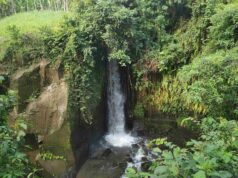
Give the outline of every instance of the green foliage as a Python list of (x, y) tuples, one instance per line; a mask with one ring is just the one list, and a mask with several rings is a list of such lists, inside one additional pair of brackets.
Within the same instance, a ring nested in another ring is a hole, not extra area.
[(134, 109), (133, 114), (134, 117), (139, 119), (143, 119), (145, 115), (144, 107), (142, 103), (137, 103)]
[(1, 143), (0, 148), (0, 176), (3, 178), (11, 178), (22, 177), (20, 178), (27, 177), (37, 177), (36, 173), (40, 170), (34, 168), (32, 168), (34, 167), (30, 164), (26, 155), (22, 150), (23, 146), (24, 148), (23, 142), (24, 144), (23, 139), (25, 135), (26, 128), (26, 124), (21, 120), (19, 120), (13, 129), (5, 125), (0, 125), (0, 139)]
[(14, 131), (5, 126), (0, 126), (0, 130), (1, 134), (0, 135), (1, 143), (0, 150), (1, 156), (0, 161), (1, 165), (0, 174), (1, 177), (22, 177), (26, 176), (27, 169), (28, 168), (24, 166), (28, 164), (28, 161), (25, 154), (19, 151), (20, 141), (21, 140), (16, 140), (17, 133)]
[(7, 48), (3, 58), (4, 61), (11, 62), (18, 65), (26, 65), (32, 63), (33, 60), (38, 59), (43, 56), (42, 55), (43, 49), (41, 40), (36, 36), (33, 34), (20, 34), (20, 33), (16, 26), (13, 26), (9, 27), (9, 32), (12, 40), (11, 41), (9, 44), (9, 47)]
[[(21, 150), (24, 146), (24, 139), (25, 133), (27, 126), (22, 118), (18, 118), (13, 127), (14, 128), (10, 128), (7, 124), (7, 119), (8, 113), (12, 108), (16, 101), (16, 94), (10, 90), (8, 93), (1, 93), (0, 98), (0, 143), (1, 141), (0, 148), (0, 177), (5, 178), (27, 177), (30, 173), (32, 175), (29, 177), (34, 177), (37, 170), (33, 170), (33, 166), (29, 163), (25, 153)], [(4, 79), (1, 75), (0, 78), (0, 87)]]
[(224, 116), (233, 118), (237, 118), (236, 112), (237, 98), (237, 86), (238, 82), (237, 78), (238, 74), (237, 67), (237, 47), (231, 50), (226, 52), (222, 51), (208, 56), (202, 56), (197, 58), (189, 65), (184, 66), (178, 73), (175, 78), (169, 77), (163, 79), (162, 83), (158, 86), (160, 90), (157, 90), (153, 96), (153, 103), (155, 103), (155, 107), (159, 108), (164, 112), (168, 112), (184, 114), (193, 113), (201, 115), (220, 116)]
[[(25, 62), (30, 61), (34, 58), (42, 56), (45, 50), (42, 45), (42, 40), (44, 37), (41, 29), (45, 29), (50, 28), (54, 31), (58, 28), (59, 24), (63, 17), (66, 13), (62, 12), (46, 11), (42, 11), (38, 12), (34, 11), (35, 12), (29, 12), (16, 14), (12, 16), (4, 18), (0, 20), (0, 46), (1, 44), (0, 53), (0, 61), (5, 60), (4, 62), (9, 62), (7, 63), (16, 64), (10, 62), (15, 61), (23, 61), (23, 57)], [(28, 19), (23, 21), (22, 19)]]
[(212, 40), (213, 41), (210, 42), (214, 44), (216, 48), (221, 49), (219, 48), (225, 49), (229, 49), (237, 45), (238, 37), (238, 24), (237, 26), (238, 18), (238, 3), (234, 4), (232, 4), (221, 8), (217, 10), (217, 14), (213, 15), (211, 19), (212, 27), (211, 25), (210, 32), (211, 30), (210, 36)]
[(64, 156), (55, 155), (52, 153), (48, 151), (40, 153), (39, 157), (44, 160), (65, 160)]
[(187, 143), (187, 148), (181, 148), (169, 142), (165, 139), (157, 139), (151, 142), (148, 146), (157, 157), (153, 162), (147, 173), (141, 172), (136, 170), (130, 169), (127, 172), (127, 177), (129, 178), (138, 177), (136, 178), (157, 177), (192, 177), (196, 178), (209, 177), (225, 177), (229, 178), (238, 176), (238, 151), (238, 126), (237, 121), (228, 121), (225, 119), (220, 118), (218, 121), (212, 118), (205, 118), (200, 124), (199, 126), (201, 130), (201, 135), (199, 140), (192, 140)]
[(198, 125), (199, 121), (198, 120), (192, 117), (187, 117), (189, 118), (183, 118), (177, 119), (177, 125), (182, 127), (184, 128), (188, 128), (193, 131), (195, 132), (199, 132), (199, 123)]
[(211, 0), (206, 2), (201, 1), (197, 1), (193, 3), (187, 2), (184, 5), (191, 9), (191, 18), (187, 22), (183, 20), (177, 23), (179, 28), (171, 34), (167, 33), (168, 39), (162, 48), (155, 48), (146, 53), (141, 60), (135, 64), (134, 71), (137, 82), (136, 86), (140, 94), (144, 96), (140, 101), (151, 110), (175, 115), (176, 116), (201, 118), (207, 115), (216, 117), (219, 116), (235, 119), (237, 118), (237, 56), (237, 1), (215, 1)]
[(234, 111), (237, 100), (236, 101), (237, 93), (237, 86), (238, 82), (237, 77), (238, 72), (237, 69), (237, 56), (238, 52), (236, 48), (226, 53), (222, 52), (216, 53), (216, 54), (198, 59), (188, 67), (188, 66), (184, 67), (178, 74), (179, 80), (186, 83), (187, 87), (183, 93), (183, 95), (187, 97), (187, 102), (191, 104), (204, 105), (205, 109), (205, 112), (215, 116), (220, 116), (225, 114), (232, 118), (238, 117), (234, 115)]
[[(205, 3), (201, 1), (192, 2), (188, 1), (182, 1), (178, 2), (170, 1), (163, 2), (159, 3), (159, 13), (156, 14), (158, 19), (160, 19), (159, 23), (153, 22), (158, 25), (153, 27), (154, 31), (159, 28), (160, 34), (159, 32), (154, 43), (153, 48), (148, 50), (139, 61), (139, 66), (137, 63), (134, 68), (134, 73), (139, 74), (135, 76), (137, 79), (137, 85), (140, 90), (144, 88), (150, 88), (152, 92), (154, 92), (153, 83), (157, 82), (160, 79), (154, 79), (153, 75), (160, 74), (164, 75), (176, 73), (179, 68), (191, 61), (191, 58), (201, 52), (208, 39), (208, 34), (210, 23), (210, 19), (214, 12), (217, 6), (224, 3), (217, 1), (209, 1)], [(190, 18), (187, 22), (185, 18)], [(180, 12), (184, 10), (183, 14)]]
[[(80, 109), (80, 114), (86, 123), (91, 124), (92, 122), (91, 103), (96, 103), (98, 102), (91, 102), (99, 97), (95, 95), (95, 88), (93, 88), (97, 82), (94, 74), (97, 66), (104, 61), (117, 60), (121, 66), (125, 66), (138, 61), (138, 60), (146, 50), (152, 47), (160, 36), (162, 37), (165, 32), (165, 19), (164, 15), (167, 7), (162, 7), (160, 2), (156, 1), (132, 1), (134, 2), (121, 1), (123, 2), (103, 0), (89, 3), (80, 3), (78, 7), (77, 12), (74, 17), (68, 18), (58, 33), (56, 34), (49, 31), (45, 31), (47, 36), (44, 40), (46, 48), (47, 55), (55, 59), (58, 58), (62, 58), (70, 74), (70, 102), (71, 108)], [(160, 47), (167, 38), (162, 38)], [(155, 12), (151, 12), (151, 8), (155, 10)]]
[[(17, 66), (30, 64), (40, 58), (48, 58), (53, 62), (58, 59), (63, 59), (65, 72), (69, 75), (69, 111), (79, 111), (80, 117), (88, 125), (94, 123), (92, 111), (100, 101), (105, 67), (108, 61), (115, 60), (123, 67), (129, 65), (133, 66), (133, 76), (131, 80), (135, 79), (138, 93), (138, 100), (133, 113), (137, 118), (143, 118), (145, 114), (149, 110), (183, 117), (180, 125), (192, 127), (205, 116), (226, 117), (235, 120), (238, 116), (238, 101), (237, 97), (238, 75), (237, 65), (238, 61), (237, 37), (238, 30), (237, 1), (211, 0), (206, 1), (178, 0), (174, 1), (142, 0), (102, 0), (98, 1), (86, 0), (75, 0), (72, 6), (77, 6), (74, 16), (68, 17), (57, 31), (44, 27), (42, 20), (36, 21), (36, 26), (31, 19), (30, 29), (33, 33), (22, 31), (21, 27), (27, 26), (19, 19), (14, 21), (21, 21), (21, 25), (15, 23), (9, 28), (7, 18), (1, 20), (0, 24), (5, 24), (0, 33), (6, 35), (6, 26), (10, 32), (8, 38), (0, 38), (0, 43), (4, 45), (4, 60)], [(138, 172), (133, 169), (128, 169), (128, 177), (231, 177), (237, 176), (237, 122), (222, 119), (218, 122), (210, 118), (206, 118), (195, 129), (201, 128), (201, 138), (197, 141), (193, 140), (187, 144), (187, 148), (180, 148), (164, 139), (158, 139), (150, 144), (151, 148), (157, 155), (157, 159), (153, 163), (149, 172)], [(17, 12), (34, 9), (62, 9), (66, 1), (38, 1), (34, 6), (30, 0), (27, 9), (24, 1), (11, 1), (17, 6), (9, 5), (9, 0), (0, 0), (0, 12), (2, 16)], [(0, 96), (0, 109), (1, 119), (5, 120), (13, 101), (10, 94)], [(15, 133), (4, 126), (6, 134), (10, 132), (9, 141), (17, 154), (19, 149), (18, 142), (23, 136), (25, 132)], [(58, 14), (50, 12), (45, 19), (51, 19), (45, 25), (51, 24), (57, 18)], [(62, 159), (52, 154), (47, 152), (41, 154), (42, 159)], [(27, 163), (23, 154), (19, 160), (19, 164), (13, 166), (20, 166), (13, 170), (19, 170)], [(19, 176), (25, 176), (25, 169), (21, 169)], [(34, 30), (39, 27), (43, 27), (38, 34)], [(30, 16), (37, 12), (31, 12)], [(4, 171), (9, 169), (4, 167)]]
[[(10, 90), (7, 94), (5, 93), (0, 93), (0, 125), (6, 122), (6, 120), (8, 113), (12, 108), (12, 107), (16, 102), (16, 94), (15, 92)], [(0, 75), (0, 87), (1, 87), (3, 80), (4, 82), (4, 77)]]

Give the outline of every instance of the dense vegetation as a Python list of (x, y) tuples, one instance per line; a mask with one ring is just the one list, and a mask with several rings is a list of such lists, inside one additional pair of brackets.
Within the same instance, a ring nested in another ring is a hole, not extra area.
[(24, 152), (24, 138), (27, 127), (23, 120), (19, 118), (13, 127), (9, 127), (7, 123), (7, 119), (8, 113), (12, 108), (16, 102), (16, 94), (12, 91), (7, 91), (5, 87), (4, 77), (0, 75), (0, 133), (0, 142), (1, 140), (0, 149), (0, 177), (5, 178), (28, 177), (26, 176), (32, 177), (36, 177), (35, 173), (36, 173), (37, 169), (34, 169)]
[(186, 177), (200, 178), (213, 177), (228, 178), (237, 177), (238, 173), (238, 164), (237, 162), (238, 158), (237, 154), (238, 148), (238, 144), (237, 140), (238, 136), (238, 126), (236, 121), (229, 121), (221, 118), (216, 120), (212, 118), (204, 118), (202, 122), (197, 125), (201, 130), (201, 136), (198, 141), (194, 140), (187, 142), (186, 148), (180, 148), (172, 143), (167, 141), (166, 139), (158, 139), (153, 141), (148, 145), (152, 150), (153, 154), (157, 157), (153, 162), (148, 172), (136, 172), (133, 168), (127, 169), (127, 176), (133, 178), (141, 178), (148, 177), (155, 178), (160, 177), (164, 178), (173, 177), (181, 177), (188, 178)]
[[(200, 134), (200, 139), (188, 142), (186, 148), (180, 148), (163, 139), (154, 140), (149, 146), (157, 154), (157, 158), (153, 161), (150, 168), (145, 172), (129, 169), (127, 177), (193, 177), (197, 178), (210, 177), (238, 177), (238, 132), (237, 120), (238, 116), (238, 0), (221, 0), (195, 1), (189, 0), (179, 1), (135, 0), (131, 1), (123, 0), (115, 1), (111, 0), (89, 1), (78, 2), (74, 14), (66, 19), (58, 29), (46, 28), (39, 29), (40, 33), (29, 33), (22, 31), (16, 26), (10, 26), (8, 30), (10, 37), (4, 50), (0, 51), (3, 63), (12, 63), (10, 71), (21, 65), (27, 65), (42, 58), (46, 58), (52, 61), (63, 59), (65, 71), (69, 73), (70, 97), (70, 109), (80, 108), (80, 113), (85, 123), (90, 124), (94, 122), (90, 109), (100, 97), (98, 85), (99, 81), (97, 73), (103, 62), (110, 60), (117, 60), (122, 67), (129, 67), (130, 73), (137, 98), (133, 113), (138, 119), (146, 117), (148, 123), (152, 114), (163, 114), (186, 123), (186, 127), (195, 128)], [(12, 11), (2, 12), (2, 16), (9, 15)], [(52, 8), (46, 2), (45, 9)], [(38, 7), (32, 6), (30, 10)], [(14, 10), (18, 12), (22, 10)]]

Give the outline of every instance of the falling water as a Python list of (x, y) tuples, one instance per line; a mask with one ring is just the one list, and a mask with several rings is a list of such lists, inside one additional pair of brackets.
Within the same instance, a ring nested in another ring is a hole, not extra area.
[(108, 133), (105, 137), (106, 141), (113, 146), (118, 147), (122, 147), (129, 146), (135, 142), (135, 138), (125, 131), (125, 115), (124, 110), (125, 98), (123, 94), (121, 84), (119, 71), (117, 62), (115, 61), (110, 61), (109, 63), (108, 84), (108, 89), (107, 93), (108, 97)]

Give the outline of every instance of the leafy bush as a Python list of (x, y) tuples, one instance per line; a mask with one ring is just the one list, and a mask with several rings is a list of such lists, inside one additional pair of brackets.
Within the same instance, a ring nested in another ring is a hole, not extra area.
[(31, 64), (34, 60), (37, 60), (43, 56), (43, 45), (42, 41), (37, 35), (29, 33), (22, 34), (19, 29), (15, 26), (10, 26), (9, 28), (10, 38), (11, 36), (10, 42), (7, 48), (3, 57), (3, 61), (4, 61), (9, 64), (10, 63), (16, 65), (16, 66), (23, 65)]
[[(13, 106), (16, 101), (16, 96), (14, 92), (10, 91), (7, 93), (1, 93), (0, 98), (0, 154), (0, 177), (5, 178), (27, 177), (27, 175), (32, 174), (30, 175), (34, 177), (36, 170), (37, 169), (33, 170), (33, 168), (28, 161), (28, 159), (26, 155), (22, 150), (24, 142), (25, 130), (26, 132), (27, 127), (23, 120), (20, 118), (17, 120), (13, 128), (10, 128), (7, 124), (7, 119), (8, 113)], [(0, 75), (0, 87), (4, 78)]]
[[(7, 118), (8, 113), (13, 106), (16, 102), (16, 94), (15, 92), (10, 90), (6, 93), (0, 93), (0, 125), (5, 123)], [(2, 87), (3, 83), (3, 82), (5, 79), (4, 77), (0, 75), (0, 88)]]
[(32, 168), (25, 166), (28, 165), (28, 160), (26, 156), (23, 152), (20, 151), (20, 147), (22, 146), (21, 142), (24, 135), (24, 131), (26, 128), (24, 124), (20, 124), (19, 126), (19, 130), (13, 130), (6, 126), (0, 126), (0, 138), (1, 142), (0, 149), (0, 177), (6, 178), (9, 177), (25, 177), (30, 170)]
[(225, 119), (221, 118), (218, 120), (211, 118), (205, 118), (199, 126), (201, 130), (201, 135), (199, 140), (192, 140), (187, 143), (187, 148), (181, 148), (169, 142), (165, 139), (158, 139), (151, 141), (148, 146), (157, 157), (152, 163), (152, 164), (147, 172), (143, 172), (137, 171), (131, 168), (127, 170), (127, 178), (146, 178), (150, 177), (153, 178), (157, 177), (164, 178), (170, 177), (171, 178), (186, 177), (200, 178), (213, 177), (230, 178), (238, 176), (238, 125), (237, 121), (228, 121)]
[(238, 3), (236, 3), (221, 8), (216, 11), (218, 11), (211, 19), (212, 26), (210, 28), (210, 37), (212, 42), (217, 49), (229, 49), (237, 45), (238, 37), (238, 24), (237, 26), (238, 20)]
[(186, 117), (190, 116), (195, 117), (199, 117), (208, 115), (216, 117), (222, 116), (234, 119), (238, 118), (237, 111), (237, 89), (238, 84), (237, 57), (238, 53), (237, 48), (227, 51), (222, 51), (209, 55), (203, 55), (196, 58), (192, 63), (181, 68), (175, 77), (171, 75), (164, 76), (162, 82), (157, 85), (157, 88), (148, 101), (148, 104), (161, 111), (167, 113), (178, 114)]
[[(154, 46), (153, 50), (149, 50), (145, 53), (144, 58), (140, 59), (135, 65), (134, 72), (137, 79), (137, 85), (141, 93), (147, 92), (147, 99), (143, 99), (144, 105), (150, 105), (156, 111), (182, 115), (187, 113), (191, 114), (195, 113), (199, 115), (214, 114), (217, 116), (222, 115), (228, 118), (236, 118), (236, 99), (237, 93), (235, 92), (237, 84), (231, 84), (230, 79), (234, 82), (237, 75), (235, 69), (237, 57), (237, 34), (238, 30), (237, 25), (237, 1), (231, 1), (214, 0), (206, 2), (196, 1), (188, 1), (184, 4), (191, 9), (191, 18), (187, 21), (180, 19), (177, 29), (171, 33), (165, 30), (167, 39), (163, 43), (162, 48)], [(165, 15), (165, 24), (169, 21), (168, 14)], [(193, 76), (189, 75), (194, 72), (198, 73)], [(222, 72), (224, 66), (226, 72)], [(196, 70), (193, 69), (196, 65)], [(230, 60), (233, 62), (228, 62)]]

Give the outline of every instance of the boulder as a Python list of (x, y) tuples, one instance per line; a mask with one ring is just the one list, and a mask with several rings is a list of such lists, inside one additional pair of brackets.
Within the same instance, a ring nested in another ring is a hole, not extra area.
[(75, 161), (73, 153), (71, 147), (70, 138), (71, 132), (70, 127), (70, 123), (66, 121), (60, 129), (52, 134), (47, 136), (46, 135), (43, 142), (43, 146), (42, 144), (44, 150), (48, 150), (56, 155), (60, 155), (64, 156), (65, 160), (66, 168), (68, 169), (74, 165)]
[(10, 85), (11, 89), (16, 90), (18, 93), (18, 104), (17, 109), (18, 113), (24, 112), (27, 106), (33, 99), (37, 98), (43, 89), (45, 87), (52, 84), (53, 83), (59, 83), (63, 76), (63, 71), (62, 64), (60, 60), (56, 61), (52, 66), (49, 61), (43, 59), (40, 62), (27, 67), (18, 69), (11, 77), (11, 83)]
[(35, 96), (40, 92), (41, 88), (41, 83), (40, 68), (40, 64), (38, 63), (39, 64), (34, 64), (27, 68), (20, 69), (13, 74), (11, 78), (11, 82), (10, 87), (18, 92), (18, 104), (17, 109), (19, 113), (23, 112), (25, 110), (28, 103), (28, 100), (35, 95)]
[(63, 67), (62, 62), (61, 60), (57, 60), (54, 64), (47, 63), (46, 61), (41, 61), (42, 69), (42, 75), (43, 73), (42, 77), (44, 74), (44, 85), (47, 85), (53, 83), (57, 83), (62, 79), (64, 75), (64, 71)]
[[(68, 103), (68, 87), (63, 78), (63, 74), (61, 62), (60, 60), (56, 61), (52, 66), (48, 60), (41, 60), (40, 62), (27, 67), (18, 69), (11, 77), (10, 87), (18, 92), (18, 105), (11, 114), (11, 121), (13, 125), (15, 121), (20, 115), (23, 116), (28, 126), (27, 135), (31, 144), (33, 136), (38, 144), (33, 152), (39, 151), (38, 147), (46, 151), (50, 151), (52, 154), (64, 156), (65, 160), (37, 160), (37, 163), (43, 168), (43, 172), (48, 174), (44, 177), (59, 177), (67, 173), (68, 169), (74, 166), (74, 156), (71, 147), (71, 130), (69, 121), (66, 115)], [(35, 163), (32, 155), (31, 162)]]
[(43, 176), (46, 178), (51, 178), (56, 177), (58, 178), (65, 174), (66, 171), (67, 173), (67, 166), (65, 161), (63, 160), (44, 160), (40, 159), (39, 161), (38, 159), (38, 162), (44, 170), (43, 172)]
[(29, 126), (29, 132), (32, 133), (36, 133), (44, 136), (49, 135), (55, 132), (61, 128), (63, 124), (66, 117), (66, 113), (68, 100), (68, 91), (66, 83), (63, 80), (62, 82), (58, 84), (54, 83), (47, 87), (45, 89), (40, 95), (40, 96), (30, 103), (29, 104), (26, 109), (25, 113), (25, 117)]

